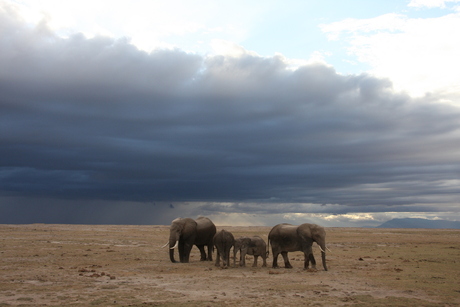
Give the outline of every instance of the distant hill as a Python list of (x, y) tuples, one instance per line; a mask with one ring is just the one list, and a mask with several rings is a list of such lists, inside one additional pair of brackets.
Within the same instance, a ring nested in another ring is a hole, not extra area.
[(384, 223), (376, 228), (414, 228), (447, 229), (460, 229), (460, 221), (436, 220), (431, 220), (419, 218), (400, 218), (402, 219), (395, 218)]

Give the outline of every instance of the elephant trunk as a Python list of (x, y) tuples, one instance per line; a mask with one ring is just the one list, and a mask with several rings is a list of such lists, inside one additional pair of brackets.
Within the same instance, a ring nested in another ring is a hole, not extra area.
[(325, 251), (326, 249), (325, 245), (322, 249), (321, 253), (322, 261), (323, 266), (325, 271), (329, 271), (328, 270), (326, 263), (326, 255)]
[(170, 249), (169, 252), (170, 259), (172, 263), (177, 263), (177, 261), (175, 261), (174, 256), (174, 249)]
[(174, 251), (177, 246), (178, 246), (179, 242), (179, 235), (175, 236), (172, 234), (170, 235), (169, 244), (169, 253), (170, 259), (172, 263), (177, 263), (177, 262), (174, 257)]

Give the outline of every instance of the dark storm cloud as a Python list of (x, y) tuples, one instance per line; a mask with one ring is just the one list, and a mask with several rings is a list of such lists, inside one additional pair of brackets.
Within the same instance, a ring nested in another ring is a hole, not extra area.
[(264, 58), (248, 54), (240, 57), (209, 56), (204, 57), (177, 50), (166, 50), (149, 53), (138, 50), (125, 39), (115, 40), (102, 37), (86, 38), (78, 33), (66, 39), (55, 36), (44, 23), (32, 29), (20, 22), (11, 11), (0, 14), (0, 196), (56, 199), (151, 202), (158, 201), (172, 202), (195, 201), (208, 202), (263, 203), (257, 210), (278, 211), (279, 203), (322, 203), (352, 206), (391, 206), (421, 204), (436, 205), (441, 211), (443, 205), (458, 202), (460, 165), (460, 108), (441, 103), (433, 96), (416, 99), (393, 91), (388, 80), (375, 78), (366, 74), (345, 76), (337, 74), (332, 67), (314, 63), (291, 71), (281, 57)]

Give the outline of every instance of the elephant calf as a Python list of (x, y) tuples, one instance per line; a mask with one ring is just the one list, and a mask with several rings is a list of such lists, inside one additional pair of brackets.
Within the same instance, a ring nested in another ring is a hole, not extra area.
[(220, 267), (220, 260), (222, 257), (223, 266), (225, 267), (230, 266), (230, 250), (234, 245), (235, 241), (234, 237), (232, 233), (225, 230), (220, 230), (214, 235), (213, 239), (213, 243), (217, 250), (216, 261), (215, 265)]
[(267, 266), (266, 260), (268, 255), (268, 252), (265, 241), (259, 236), (253, 236), (251, 237), (241, 237), (235, 240), (234, 251), (234, 266), (236, 266), (236, 255), (239, 250), (240, 254), (240, 263), (239, 261), (240, 266), (245, 266), (245, 258), (246, 254), (254, 256), (254, 260), (253, 267), (257, 267), (257, 261), (259, 256), (261, 256), (263, 260), (262, 268)]

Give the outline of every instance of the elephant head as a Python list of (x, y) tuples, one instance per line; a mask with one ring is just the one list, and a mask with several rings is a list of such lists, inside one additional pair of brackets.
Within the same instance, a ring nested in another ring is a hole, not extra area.
[(239, 260), (240, 266), (243, 266), (244, 257), (241, 255), (246, 255), (248, 247), (250, 243), (250, 238), (248, 237), (239, 237), (239, 238), (235, 240), (234, 246), (233, 259), (233, 266), (236, 266), (236, 255), (239, 251), (240, 253), (240, 258)]
[(321, 252), (322, 263), (325, 271), (327, 271), (326, 258), (326, 232), (324, 228), (318, 225), (305, 223), (299, 226), (297, 232), (301, 238), (305, 241), (311, 240), (319, 245)]

